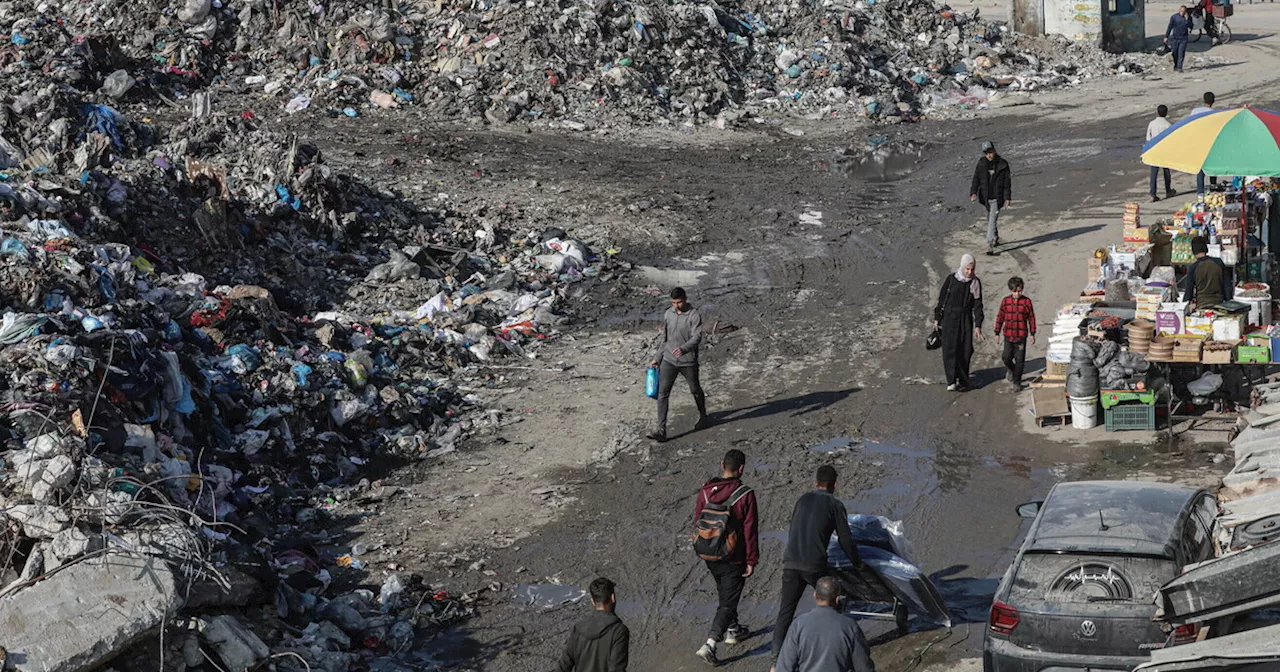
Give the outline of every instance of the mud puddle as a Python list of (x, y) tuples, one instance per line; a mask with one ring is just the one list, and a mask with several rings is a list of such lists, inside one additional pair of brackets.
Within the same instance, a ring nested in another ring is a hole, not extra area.
[(927, 148), (926, 144), (907, 141), (892, 141), (882, 138), (869, 140), (865, 147), (858, 150), (840, 149), (830, 158), (820, 162), (820, 167), (829, 172), (846, 175), (857, 180), (881, 183), (893, 182), (904, 179), (916, 171), (923, 163)]
[(546, 609), (579, 602), (585, 597), (586, 591), (575, 586), (546, 583), (541, 584), (515, 584), (511, 590), (511, 600), (519, 605)]

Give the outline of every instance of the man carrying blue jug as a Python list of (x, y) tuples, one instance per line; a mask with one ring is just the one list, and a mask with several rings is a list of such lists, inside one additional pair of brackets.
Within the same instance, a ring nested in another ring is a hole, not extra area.
[(667, 419), (670, 394), (678, 374), (683, 376), (687, 382), (697, 407), (699, 418), (694, 427), (695, 431), (709, 426), (705, 397), (699, 379), (698, 351), (702, 335), (702, 321), (698, 310), (689, 303), (684, 288), (676, 287), (670, 291), (671, 307), (665, 312), (657, 354), (649, 367), (658, 369), (657, 403), (658, 411), (658, 428), (647, 437), (660, 443), (667, 440)]

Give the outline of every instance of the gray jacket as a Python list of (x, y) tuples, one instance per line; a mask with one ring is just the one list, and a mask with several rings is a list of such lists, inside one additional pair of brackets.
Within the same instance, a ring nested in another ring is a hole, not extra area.
[[(672, 307), (665, 311), (662, 334), (660, 339), (658, 352), (654, 359), (660, 362), (665, 362), (678, 366), (690, 366), (698, 364), (698, 350), (702, 337), (700, 312), (695, 308), (690, 308), (682, 314)], [(671, 351), (679, 347), (683, 352), (679, 358), (675, 357)]]
[(795, 620), (790, 627), (779, 654), (775, 672), (875, 672), (875, 667), (870, 655), (870, 647), (857, 622), (830, 607), (818, 606)]

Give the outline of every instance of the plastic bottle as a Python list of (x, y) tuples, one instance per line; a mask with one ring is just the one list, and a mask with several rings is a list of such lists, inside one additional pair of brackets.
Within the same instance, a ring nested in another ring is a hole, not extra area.
[(659, 389), (659, 368), (652, 366), (648, 368), (646, 379), (646, 395), (651, 398), (657, 398)]
[(368, 372), (364, 365), (354, 358), (350, 358), (344, 363), (344, 367), (348, 375), (348, 383), (353, 387), (358, 388), (362, 388), (368, 383)]

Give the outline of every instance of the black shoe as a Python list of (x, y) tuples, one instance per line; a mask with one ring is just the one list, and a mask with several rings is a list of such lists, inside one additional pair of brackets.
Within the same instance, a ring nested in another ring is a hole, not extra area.
[(1169, 189), (1167, 190), (1166, 191), (1166, 198), (1172, 198), (1178, 195), (1177, 191), (1173, 189)]
[(667, 441), (667, 437), (664, 432), (654, 431), (645, 436), (650, 439), (659, 443), (664, 443)]
[(1161, 200), (1159, 196), (1155, 195), (1151, 195), (1151, 202), (1158, 202)]
[(693, 427), (694, 431), (698, 431), (703, 430), (709, 428), (713, 424), (709, 417), (705, 416), (701, 416), (698, 420)]

